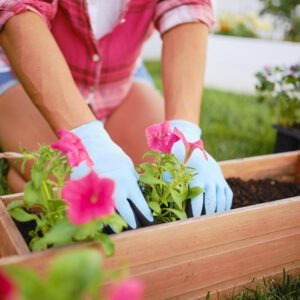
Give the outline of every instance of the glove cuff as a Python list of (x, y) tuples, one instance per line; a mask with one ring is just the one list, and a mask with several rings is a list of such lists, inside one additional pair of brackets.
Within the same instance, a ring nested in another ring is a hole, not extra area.
[(96, 131), (98, 134), (104, 130), (103, 122), (96, 120), (93, 121), (89, 122), (71, 130), (74, 133), (83, 140), (91, 135), (94, 135)]
[(190, 142), (194, 142), (200, 139), (201, 137), (202, 131), (200, 127), (195, 124), (188, 121), (182, 120), (170, 120), (169, 123), (172, 130), (176, 127), (179, 130), (183, 133), (186, 139)]
[(112, 141), (109, 135), (106, 131), (102, 122), (97, 120), (87, 123), (72, 130), (81, 140), (87, 151), (90, 157), (96, 166), (96, 170), (100, 173), (104, 173), (108, 171), (112, 171), (118, 169), (129, 166), (134, 169), (133, 164), (131, 160), (117, 144)]

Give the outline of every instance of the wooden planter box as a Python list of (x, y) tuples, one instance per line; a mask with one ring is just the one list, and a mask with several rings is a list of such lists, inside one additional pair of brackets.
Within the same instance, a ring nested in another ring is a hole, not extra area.
[[(222, 213), (139, 229), (112, 236), (117, 250), (115, 255), (107, 260), (106, 264), (111, 267), (119, 267), (121, 262), (127, 262), (132, 275), (141, 279), (146, 283), (147, 288), (146, 299), (203, 299), (210, 289), (213, 300), (216, 295), (216, 291), (223, 293), (232, 293), (232, 289), (249, 283), (254, 278), (271, 275), (280, 274), (283, 268), (290, 272), (300, 274), (300, 196), (268, 203), (237, 209)], [(290, 181), (300, 181), (300, 151), (220, 162), (225, 177), (239, 176), (244, 179), (254, 179), (270, 177)], [(11, 200), (4, 196), (1, 204), (0, 200), (0, 252), (2, 256), (12, 256), (0, 259), (0, 265), (19, 264), (35, 269), (42, 274), (46, 271), (47, 265), (52, 257), (63, 251), (76, 247), (99, 247), (96, 242), (83, 243), (72, 246), (38, 252), (30, 254), (25, 244), (7, 213), (3, 204)]]

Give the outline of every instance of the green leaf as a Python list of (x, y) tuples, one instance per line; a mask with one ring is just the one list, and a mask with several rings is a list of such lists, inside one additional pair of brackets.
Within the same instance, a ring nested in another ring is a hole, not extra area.
[(128, 225), (126, 222), (119, 214), (115, 213), (109, 216), (110, 217), (102, 218), (101, 221), (102, 223), (107, 226), (110, 225), (112, 226), (115, 232), (121, 232), (123, 229), (128, 227)]
[(143, 163), (139, 165), (136, 167), (140, 170), (144, 170), (143, 171), (150, 175), (154, 175), (155, 174), (155, 170), (153, 166), (151, 165), (153, 164), (147, 163)]
[[(21, 298), (24, 299), (39, 300), (41, 299), (41, 295), (45, 295), (45, 292), (47, 295), (47, 290), (44, 285), (42, 281), (38, 275), (32, 271), (19, 266), (10, 266), (6, 268), (6, 270), (9, 275), (18, 286), (23, 297)], [(49, 300), (52, 298), (45, 297), (42, 298), (45, 299)]]
[(165, 185), (166, 187), (167, 183), (164, 180), (158, 179), (154, 177), (146, 176), (143, 174), (139, 177), (139, 181), (143, 183), (144, 184), (153, 185), (158, 184)]
[(151, 209), (157, 214), (161, 214), (161, 208), (160, 206), (157, 202), (151, 201), (147, 203), (149, 204), (148, 205), (150, 208)]
[(77, 227), (70, 222), (67, 218), (64, 218), (53, 227), (51, 229), (49, 232), (45, 233), (44, 237), (40, 238), (40, 240), (33, 241), (30, 245), (31, 249), (34, 251), (38, 250), (45, 249), (44, 247), (45, 245), (50, 246), (56, 246), (65, 245), (71, 243), (72, 243), (72, 239), (77, 230)]
[(56, 211), (64, 210), (67, 206), (65, 202), (61, 200), (51, 199), (48, 200), (48, 201), (53, 210)]
[(9, 212), (12, 217), (13, 218), (18, 221), (22, 222), (26, 222), (34, 220), (37, 220), (38, 218), (34, 213), (30, 213), (26, 212), (23, 208), (19, 207), (12, 208)]
[(17, 207), (22, 207), (24, 205), (24, 201), (22, 200), (15, 200), (11, 202), (7, 205), (7, 210), (9, 211)]
[(42, 195), (40, 190), (36, 190), (32, 181), (29, 182), (25, 184), (24, 195), (24, 203), (27, 208), (29, 208), (35, 204), (37, 204), (41, 203)]
[(152, 156), (156, 157), (157, 156), (157, 152), (153, 151), (146, 151), (148, 152), (144, 153), (142, 158), (144, 159), (144, 158), (148, 156)]
[(204, 189), (198, 186), (194, 186), (196, 187), (189, 188), (188, 195), (187, 199), (188, 197), (188, 199), (192, 199), (201, 194), (204, 192)]
[(49, 271), (47, 284), (49, 289), (54, 289), (59, 296), (59, 299), (66, 300), (76, 300), (83, 299), (86, 292), (94, 289), (95, 285), (99, 287), (99, 285), (103, 279), (102, 262), (102, 257), (100, 252), (94, 249), (80, 249), (78, 250), (68, 251), (58, 256), (53, 260)]
[(108, 235), (103, 233), (99, 233), (95, 236), (97, 239), (101, 244), (106, 255), (108, 256), (112, 256), (114, 253), (115, 249), (114, 245), (112, 241)]
[(187, 194), (183, 192), (185, 191), (181, 191), (181, 193), (174, 189), (171, 189), (170, 192), (172, 199), (181, 209), (182, 205), (182, 202), (187, 199), (186, 195)]
[(55, 194), (54, 193), (53, 188), (48, 182), (44, 182), (42, 186), (43, 196), (46, 201), (51, 200), (49, 199), (53, 199), (55, 198)]
[(160, 195), (159, 197), (159, 195), (156, 188), (153, 188), (151, 192), (151, 201), (155, 202), (159, 202), (159, 201), (161, 197)]
[(32, 168), (31, 173), (32, 184), (33, 182), (33, 187), (36, 189), (40, 188), (44, 178), (44, 167), (37, 163), (36, 162)]
[(171, 212), (181, 220), (187, 219), (187, 217), (186, 213), (172, 208), (167, 208), (164, 210)]
[(36, 237), (32, 238), (29, 244), (30, 249), (33, 251), (38, 251), (47, 249), (47, 243), (43, 237), (35, 236)]
[(93, 238), (100, 229), (100, 226), (99, 221), (93, 221), (95, 222), (90, 222), (86, 224), (79, 226), (76, 227), (76, 232), (73, 234), (73, 238), (77, 241), (87, 240)]

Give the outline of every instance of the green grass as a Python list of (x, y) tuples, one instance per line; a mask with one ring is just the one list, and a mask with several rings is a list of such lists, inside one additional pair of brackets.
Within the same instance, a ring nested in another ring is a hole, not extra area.
[[(239, 293), (235, 293), (230, 297), (223, 297), (220, 295), (218, 295), (218, 300), (274, 300), (300, 300), (300, 281), (299, 276), (294, 276), (290, 274), (287, 274), (284, 269), (283, 272), (279, 279), (272, 276), (268, 277), (264, 277), (261, 283), (257, 280), (253, 280), (252, 284), (248, 287), (243, 287)], [(205, 300), (210, 300), (209, 292)]]
[[(271, 126), (271, 119), (267, 105), (263, 103), (258, 103), (255, 95), (240, 94), (231, 92), (205, 88), (203, 96), (201, 116), (201, 127), (203, 132), (202, 136), (206, 150), (218, 161), (236, 158), (267, 154), (272, 153), (275, 139), (275, 132)], [(153, 78), (158, 89), (162, 90), (161, 79), (160, 62), (156, 61), (146, 61), (146, 65)]]

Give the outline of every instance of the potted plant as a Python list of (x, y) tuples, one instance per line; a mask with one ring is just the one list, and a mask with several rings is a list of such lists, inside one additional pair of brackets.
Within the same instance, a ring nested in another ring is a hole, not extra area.
[(274, 122), (273, 126), (277, 131), (277, 137), (275, 147), (275, 152), (280, 152), (296, 150), (300, 149), (300, 63), (288, 66), (282, 66), (266, 67), (261, 71), (256, 73), (257, 82), (256, 89), (259, 101), (266, 101), (269, 105)]
[[(63, 138), (51, 146), (42, 145), (38, 151), (30, 152), (23, 148), (21, 153), (4, 153), (0, 154), (7, 159), (18, 159), (23, 161), (22, 169), (28, 161), (34, 161), (31, 170), (31, 179), (25, 185), (23, 197), (12, 201), (7, 208), (14, 220), (22, 224), (29, 224), (29, 230), (21, 225), (21, 229), (25, 229), (25, 236), (32, 251), (44, 250), (50, 247), (60, 246), (82, 241), (97, 240), (101, 243), (107, 255), (112, 255), (114, 250), (113, 245), (105, 229), (110, 226), (115, 232), (119, 232), (128, 225), (116, 212), (115, 204), (113, 196), (114, 186), (114, 181), (108, 178), (100, 177), (93, 169), (86, 175), (76, 180), (68, 179), (71, 168), (77, 166), (80, 162), (89, 158), (82, 144), (73, 139), (70, 132), (61, 132)], [(69, 150), (66, 155), (56, 148), (64, 147)], [(9, 238), (4, 236), (3, 240)]]

